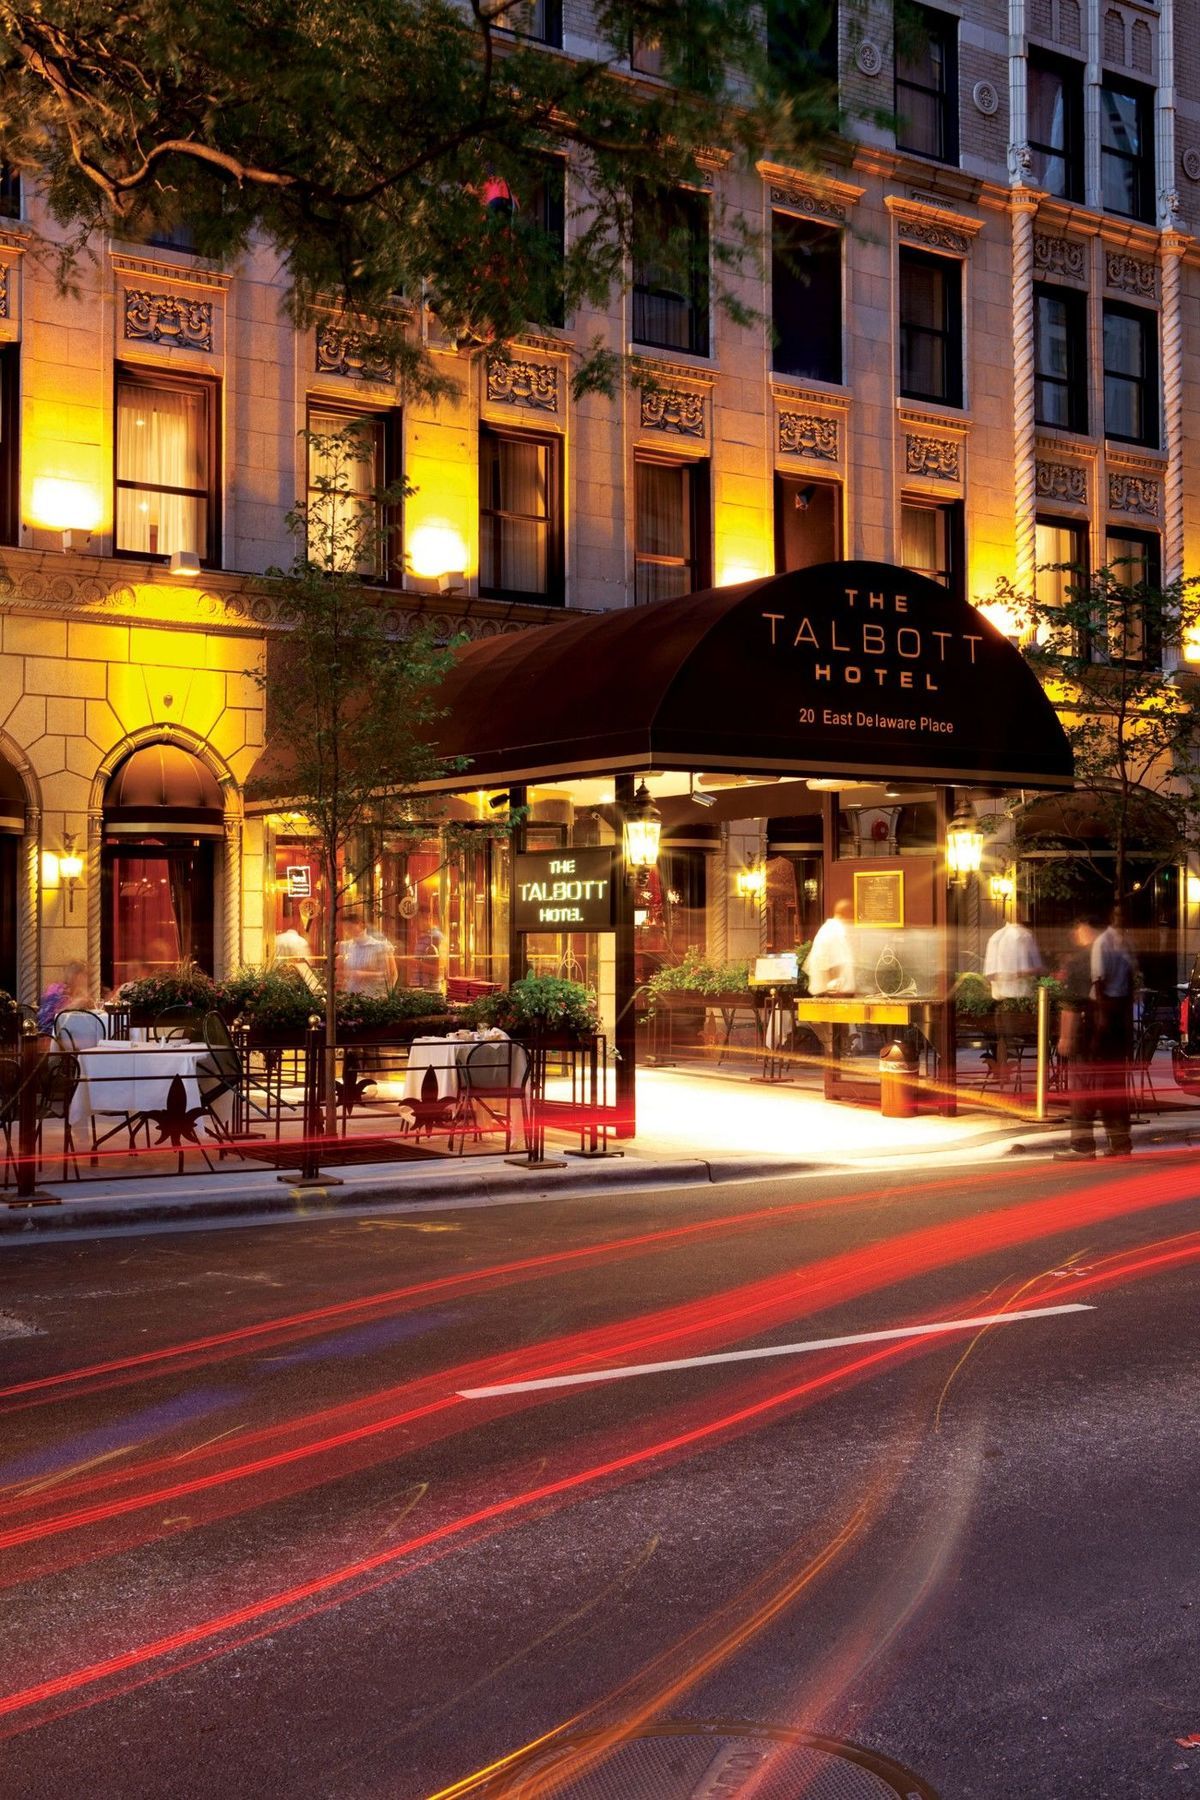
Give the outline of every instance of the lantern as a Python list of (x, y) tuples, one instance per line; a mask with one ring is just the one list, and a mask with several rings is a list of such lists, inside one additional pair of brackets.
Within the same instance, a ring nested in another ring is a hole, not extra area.
[(948, 874), (952, 883), (965, 884), (970, 875), (978, 873), (981, 865), (983, 849), (983, 835), (979, 828), (977, 816), (969, 797), (964, 795), (959, 799), (954, 816), (946, 831), (946, 857)]
[(654, 867), (658, 860), (661, 834), (661, 815), (643, 781), (636, 790), (631, 807), (627, 810), (624, 822), (624, 846), (626, 862), (632, 871)]

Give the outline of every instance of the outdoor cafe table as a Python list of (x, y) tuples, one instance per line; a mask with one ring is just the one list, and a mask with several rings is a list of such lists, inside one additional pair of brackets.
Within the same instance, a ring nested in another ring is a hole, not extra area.
[[(88, 1124), (94, 1116), (128, 1116), (132, 1122), (167, 1110), (170, 1085), (177, 1075), (182, 1081), (189, 1112), (201, 1106), (197, 1071), (202, 1064), (211, 1068), (211, 1052), (206, 1044), (189, 1042), (141, 1043), (112, 1040), (77, 1052), (81, 1077), (71, 1104), (70, 1119), (73, 1130)], [(199, 1132), (205, 1128), (202, 1117), (195, 1122)]]
[[(508, 1042), (507, 1033), (493, 1031), (445, 1037), (417, 1037), (411, 1043), (402, 1100), (406, 1102), (425, 1101), (453, 1102), (457, 1098), (459, 1090), (458, 1070), (470, 1050), (482, 1042)], [(430, 1072), (436, 1077), (436, 1095), (424, 1091), (425, 1078)]]

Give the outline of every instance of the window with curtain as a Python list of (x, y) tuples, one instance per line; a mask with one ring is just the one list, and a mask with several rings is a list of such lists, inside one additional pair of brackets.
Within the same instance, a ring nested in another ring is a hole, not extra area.
[(708, 463), (670, 462), (638, 459), (635, 468), (635, 603), (682, 595), (709, 585), (707, 526)]
[(558, 47), (562, 45), (562, 0), (516, 0), (497, 21), (497, 29), (510, 31), (515, 35)]
[(771, 365), (778, 372), (836, 383), (842, 381), (842, 231), (776, 211), (772, 216), (772, 323), (775, 340)]
[[(308, 411), (307, 494), (310, 512), (309, 555), (320, 566), (352, 567), (366, 576), (396, 577), (400, 566), (396, 524), (380, 504), (377, 496), (392, 478), (390, 451), (396, 435), (396, 422), (389, 414), (355, 411), (311, 403)], [(322, 494), (319, 484), (323, 479), (336, 484), (345, 494)], [(344, 437), (345, 449), (330, 442), (312, 442)]]
[(921, 574), (958, 594), (962, 585), (962, 510), (960, 502), (941, 504), (905, 500), (901, 506), (901, 562), (904, 567)]
[(1033, 184), (1056, 197), (1073, 200), (1083, 199), (1083, 163), (1082, 122), (1083, 66), (1030, 50), (1028, 65), (1028, 132)]
[(115, 552), (164, 559), (177, 551), (195, 552), (204, 563), (214, 561), (215, 512), (213, 435), (215, 394), (210, 384), (174, 382), (121, 374), (117, 382)]
[(19, 346), (14, 344), (0, 348), (0, 544), (17, 544), (20, 540), (19, 468), (20, 458), (19, 408)]
[(559, 446), (555, 439), (503, 433), (484, 427), (480, 431), (480, 593), (561, 603), (563, 591)]
[(896, 148), (941, 162), (958, 162), (957, 96), (957, 20), (922, 5), (907, 8), (903, 29), (898, 36), (895, 65)]
[(1086, 432), (1088, 423), (1087, 386), (1088, 365), (1087, 300), (1084, 294), (1037, 285), (1034, 290), (1035, 322), (1035, 412), (1037, 423), (1077, 432)]
[[(1162, 646), (1158, 621), (1135, 597), (1112, 609), (1103, 638), (1097, 636), (1096, 651), (1099, 659), (1146, 667), (1161, 664)], [(1106, 535), (1106, 561), (1122, 588), (1157, 587), (1161, 579), (1160, 542), (1156, 533), (1111, 529)]]
[(1156, 318), (1148, 311), (1115, 303), (1104, 303), (1103, 318), (1104, 428), (1107, 437), (1154, 447), (1158, 442), (1158, 368)]
[(904, 248), (899, 253), (900, 390), (903, 396), (936, 401), (953, 407), (962, 406), (962, 264), (949, 259)]
[(1036, 522), (1036, 547), (1035, 594), (1039, 603), (1049, 605), (1064, 604), (1069, 597), (1068, 590), (1085, 582), (1087, 578), (1087, 531), (1085, 526), (1077, 522), (1038, 518)]
[(706, 356), (710, 353), (708, 300), (709, 278), (709, 243), (707, 201), (699, 194), (677, 192), (644, 211), (639, 218), (639, 246), (633, 265), (632, 334), (636, 342)]

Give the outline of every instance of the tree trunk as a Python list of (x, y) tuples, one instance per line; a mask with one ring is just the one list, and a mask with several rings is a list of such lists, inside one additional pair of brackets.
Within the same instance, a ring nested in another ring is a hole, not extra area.
[(325, 934), (326, 974), (325, 1018), (325, 1042), (323, 1079), (324, 1135), (331, 1140), (337, 1137), (337, 1105), (336, 1082), (337, 1050), (337, 974), (336, 955), (340, 901), (337, 879), (336, 850), (331, 858), (327, 853), (325, 860), (327, 902)]

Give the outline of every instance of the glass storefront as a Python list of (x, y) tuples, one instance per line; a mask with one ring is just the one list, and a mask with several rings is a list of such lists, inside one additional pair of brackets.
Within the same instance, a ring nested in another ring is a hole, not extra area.
[(213, 843), (201, 840), (183, 842), (167, 837), (137, 841), (107, 841), (103, 848), (101, 981), (105, 992), (145, 976), (162, 973), (185, 961), (193, 961), (208, 974), (214, 973), (213, 916), (214, 855)]

